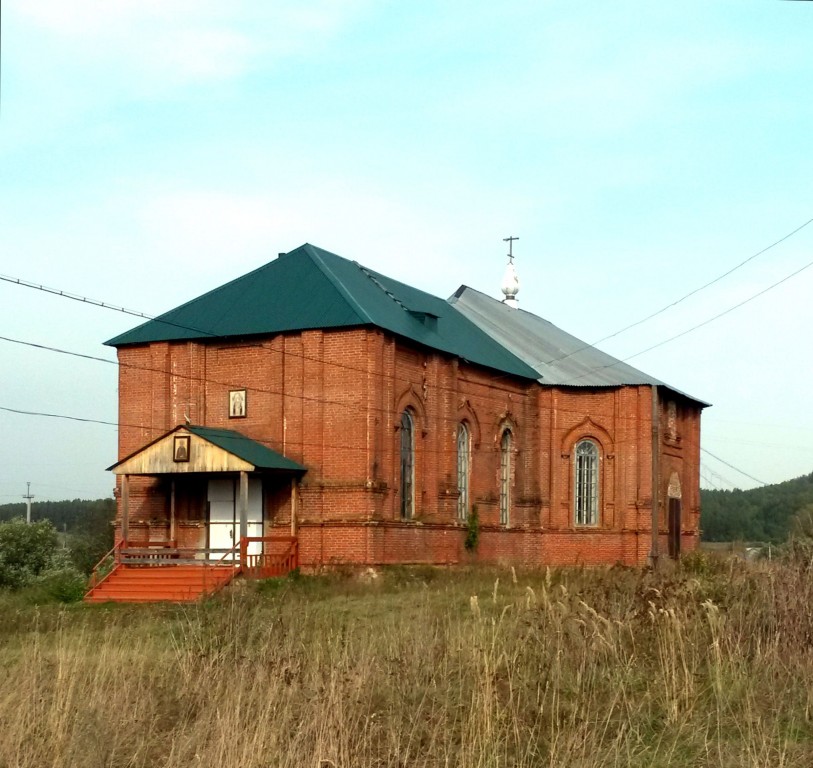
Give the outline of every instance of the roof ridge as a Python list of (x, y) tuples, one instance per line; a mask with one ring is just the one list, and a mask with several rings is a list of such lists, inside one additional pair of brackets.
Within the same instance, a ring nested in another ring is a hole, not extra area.
[(363, 265), (354, 261), (354, 263), (360, 270), (373, 284), (387, 295), (391, 299), (401, 307), (404, 311), (409, 312), (411, 311), (403, 301), (391, 291), (383, 285), (373, 273), (373, 272)]
[(376, 324), (374, 320), (362, 306), (325, 261), (321, 254), (327, 254), (336, 259), (341, 259), (358, 267), (357, 263), (317, 247), (309, 243), (305, 243), (300, 249), (305, 250), (315, 265), (330, 282), (364, 324)]

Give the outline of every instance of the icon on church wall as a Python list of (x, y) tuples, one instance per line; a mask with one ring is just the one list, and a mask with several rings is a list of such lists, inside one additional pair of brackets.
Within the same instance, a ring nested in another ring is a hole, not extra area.
[(174, 437), (173, 458), (175, 462), (188, 462), (190, 458), (190, 435), (178, 435)]
[(232, 390), (229, 394), (229, 418), (241, 418), (246, 416), (246, 389), (241, 390)]

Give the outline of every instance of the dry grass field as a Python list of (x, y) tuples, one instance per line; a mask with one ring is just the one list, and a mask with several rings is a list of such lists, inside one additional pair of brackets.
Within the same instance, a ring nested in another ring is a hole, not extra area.
[(0, 767), (181, 766), (335, 768), (399, 766), (641, 766), (799, 766), (813, 766), (813, 584), (806, 564), (748, 563), (696, 555), (681, 568), (654, 574), (632, 569), (568, 570), (546, 572), (409, 570), (385, 570), (376, 578), (342, 575), (289, 579), (244, 586), (203, 604), (188, 606), (27, 606), (19, 598), (0, 597)]

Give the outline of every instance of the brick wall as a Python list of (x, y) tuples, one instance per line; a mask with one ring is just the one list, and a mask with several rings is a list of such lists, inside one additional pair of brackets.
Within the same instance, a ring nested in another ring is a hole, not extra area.
[[(307, 567), (340, 562), (376, 564), (403, 562), (454, 563), (476, 560), (527, 565), (644, 563), (651, 548), (652, 442), (650, 386), (595, 389), (544, 387), (403, 342), (375, 328), (328, 331), (316, 330), (242, 342), (186, 342), (158, 343), (120, 349), (120, 458), (125, 457), (189, 418), (194, 424), (235, 429), (309, 468), (298, 489), (298, 530), (301, 562)], [(667, 535), (666, 499), (671, 477), (679, 477), (681, 493), (683, 551), (695, 546), (699, 521), (699, 409), (688, 400), (666, 393), (662, 397), (660, 429), (660, 534)], [(574, 524), (574, 445), (586, 437), (599, 448), (599, 523), (580, 528)], [(470, 505), (476, 506), (481, 527), (480, 544), (475, 555), (464, 550), (465, 526), (457, 518), (457, 428), (465, 420), (471, 436)], [(167, 483), (153, 478), (131, 478), (130, 521), (159, 531), (169, 518)], [(177, 535), (193, 546), (204, 540), (205, 494), (198, 480), (178, 480), (176, 499)], [(415, 421), (415, 517), (407, 522), (400, 518), (400, 428), (402, 411), (409, 408)], [(289, 478), (265, 479), (266, 528), (290, 529), (291, 499)], [(500, 526), (501, 435), (511, 430), (509, 527)], [(246, 417), (229, 419), (229, 390), (247, 390)]]

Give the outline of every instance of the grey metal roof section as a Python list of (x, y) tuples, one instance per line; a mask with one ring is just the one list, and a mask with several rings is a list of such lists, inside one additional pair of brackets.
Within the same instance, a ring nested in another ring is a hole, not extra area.
[(702, 405), (706, 404), (623, 362), (562, 330), (548, 321), (524, 310), (511, 308), (497, 300), (466, 286), (462, 286), (449, 300), (452, 305), (490, 336), (536, 370), (541, 384), (551, 386), (596, 387), (635, 385), (647, 385), (664, 386)]

